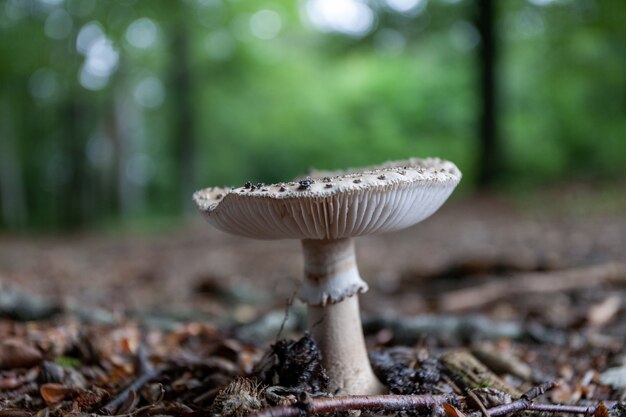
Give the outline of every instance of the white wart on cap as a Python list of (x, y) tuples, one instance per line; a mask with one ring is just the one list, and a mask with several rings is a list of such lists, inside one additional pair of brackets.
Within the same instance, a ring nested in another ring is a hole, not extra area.
[(194, 193), (194, 201), (206, 219), (217, 228), (229, 233), (257, 239), (339, 239), (403, 229), (417, 223), (431, 215), (444, 203), (460, 180), (462, 175), (453, 163), (435, 158), (389, 162), (383, 165), (325, 175), (318, 174), (300, 181), (270, 185), (252, 184), (237, 188), (209, 188)]

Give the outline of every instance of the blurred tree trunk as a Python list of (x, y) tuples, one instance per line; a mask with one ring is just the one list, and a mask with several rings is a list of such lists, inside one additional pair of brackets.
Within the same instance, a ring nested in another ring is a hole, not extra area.
[(480, 115), (479, 134), (480, 140), (478, 169), (478, 182), (480, 186), (489, 186), (493, 184), (500, 172), (501, 163), (500, 144), (498, 133), (498, 124), (499, 116), (497, 110), (498, 88), (496, 76), (497, 50), (495, 27), (495, 9), (494, 0), (478, 0), (476, 18), (476, 23), (481, 39), (479, 44), (480, 96)]
[(194, 190), (194, 182), (195, 170), (194, 155), (196, 146), (195, 141), (195, 128), (191, 90), (191, 75), (189, 59), (189, 35), (187, 31), (185, 20), (181, 16), (172, 28), (171, 57), (170, 78), (172, 82), (172, 100), (174, 116), (173, 131), (174, 155), (176, 159), (178, 187), (180, 194), (180, 203), (184, 211), (191, 209), (191, 195)]
[(117, 185), (117, 198), (119, 211), (124, 216), (139, 212), (145, 207), (145, 185), (135, 177), (137, 173), (133, 171), (141, 168), (133, 165), (138, 163), (138, 157), (143, 153), (144, 135), (142, 111), (133, 101), (129, 94), (130, 86), (125, 78), (120, 76), (117, 81), (120, 85), (113, 93), (113, 107), (114, 127), (112, 131), (116, 151)]
[(12, 118), (16, 116), (12, 111), (11, 101), (0, 96), (0, 215), (0, 225), (10, 228), (20, 227), (27, 222), (27, 209), (25, 197), (25, 193), (21, 162), (17, 144), (17, 139)]
[(66, 229), (72, 229), (83, 226), (87, 215), (83, 206), (86, 177), (85, 154), (85, 142), (83, 133), (81, 128), (83, 119), (89, 111), (85, 111), (84, 104), (76, 96), (72, 96), (61, 107), (61, 117), (65, 125), (64, 134), (66, 141), (63, 151), (67, 156), (67, 161), (69, 174), (67, 183), (63, 185), (61, 192), (61, 226)]

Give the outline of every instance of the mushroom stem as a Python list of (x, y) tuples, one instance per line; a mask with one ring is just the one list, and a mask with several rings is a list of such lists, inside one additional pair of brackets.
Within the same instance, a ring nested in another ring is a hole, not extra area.
[(357, 268), (354, 247), (354, 242), (352, 238), (315, 240), (308, 239), (302, 240), (304, 259), (304, 280), (298, 294), (300, 299), (309, 305), (319, 305), (324, 306), (330, 303), (335, 303), (358, 293), (368, 291), (368, 285), (361, 278)]
[(308, 306), (308, 319), (312, 334), (322, 353), (322, 360), (330, 380), (330, 391), (338, 395), (381, 394), (385, 392), (385, 388), (375, 376), (370, 364), (366, 348), (360, 317), (358, 296), (355, 295), (337, 303), (326, 306)]
[(302, 240), (305, 264), (305, 277), (299, 295), (302, 300), (308, 304), (308, 319), (312, 334), (322, 352), (323, 362), (331, 382), (331, 391), (342, 395), (367, 394), (380, 394), (386, 390), (374, 374), (369, 361), (363, 333), (359, 309), (358, 293), (367, 291), (368, 286), (361, 278), (357, 268), (353, 240), (348, 238), (336, 240)]

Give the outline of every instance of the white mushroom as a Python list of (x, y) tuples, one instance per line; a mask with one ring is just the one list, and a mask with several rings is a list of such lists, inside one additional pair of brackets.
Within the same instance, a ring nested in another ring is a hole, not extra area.
[(461, 179), (461, 173), (453, 163), (434, 158), (390, 162), (379, 166), (333, 173), (316, 173), (300, 181), (256, 187), (248, 183), (243, 187), (232, 189), (210, 188), (194, 193), (194, 201), (206, 219), (217, 228), (230, 233), (257, 239), (298, 239), (302, 241), (304, 260), (304, 277), (298, 297), (308, 305), (309, 327), (323, 354), (323, 361), (331, 381), (333, 391), (344, 394), (364, 394), (381, 393), (384, 389), (374, 374), (368, 359), (361, 323), (357, 294), (369, 290), (358, 271), (355, 257), (353, 237), (403, 229), (423, 220), (435, 212), (446, 200)]

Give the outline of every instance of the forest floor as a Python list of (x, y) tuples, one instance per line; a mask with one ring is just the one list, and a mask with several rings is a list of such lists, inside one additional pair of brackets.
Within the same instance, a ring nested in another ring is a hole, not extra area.
[[(294, 298), (302, 266), (299, 242), (264, 242), (228, 236), (195, 219), (165, 233), (90, 233), (68, 236), (0, 236), (0, 416), (107, 414), (158, 415), (243, 415), (280, 404), (274, 415), (296, 415), (327, 396), (316, 347), (307, 345), (305, 307)], [(394, 394), (409, 394), (437, 400), (405, 414), (463, 416), (506, 404), (532, 403), (520, 394), (538, 385), (543, 388), (536, 404), (577, 406), (559, 411), (587, 411), (598, 416), (626, 416), (626, 198), (626, 186), (607, 192), (582, 186), (565, 189), (548, 189), (513, 199), (500, 196), (469, 197), (451, 201), (432, 218), (403, 232), (356, 239), (358, 265), (371, 290), (361, 296), (364, 327), (375, 372)], [(278, 348), (292, 345), (279, 339), (300, 340), (306, 351), (286, 353)], [(335, 412), (356, 407), (372, 413), (370, 406), (343, 403), (326, 409)], [(379, 413), (395, 415), (393, 406), (383, 401), (374, 407)]]

